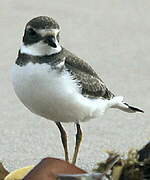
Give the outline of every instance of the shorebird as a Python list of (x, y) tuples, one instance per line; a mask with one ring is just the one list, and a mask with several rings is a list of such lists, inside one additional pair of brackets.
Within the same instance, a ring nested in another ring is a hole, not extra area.
[(83, 60), (72, 53), (60, 45), (59, 36), (60, 32), (60, 28), (57, 22), (52, 18), (45, 16), (40, 16), (29, 21), (26, 25), (22, 44), (18, 54), (17, 60), (13, 66), (12, 71), (13, 86), (17, 95), (23, 104), (32, 112), (47, 119), (55, 122), (60, 131), (62, 143), (64, 148), (65, 156), (65, 160), (69, 162), (67, 142), (67, 135), (61, 123), (62, 122), (72, 122), (76, 124), (77, 132), (76, 137), (76, 141), (72, 163), (75, 164), (79, 150), (80, 145), (82, 138), (82, 131), (80, 127), (80, 122), (82, 122), (97, 118), (110, 108), (116, 108), (130, 113), (139, 112), (143, 112), (142, 110), (131, 106), (124, 102), (122, 96), (115, 96), (107, 87), (92, 67)]

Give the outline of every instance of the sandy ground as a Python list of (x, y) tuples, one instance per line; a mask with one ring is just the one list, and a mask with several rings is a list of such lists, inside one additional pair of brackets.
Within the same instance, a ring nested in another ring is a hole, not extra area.
[[(20, 45), (24, 27), (27, 21), (36, 16), (43, 15), (47, 15), (55, 18), (59, 23), (62, 29), (61, 38), (62, 44), (73, 52), (87, 61), (93, 66), (108, 86), (115, 94), (125, 96), (125, 100), (129, 103), (133, 104), (145, 110), (145, 114), (129, 114), (116, 110), (110, 110), (104, 116), (92, 121), (81, 124), (84, 133), (84, 137), (77, 165), (88, 170), (94, 167), (96, 162), (106, 157), (104, 149), (115, 150), (121, 152), (125, 152), (132, 147), (141, 148), (150, 138), (150, 113), (149, 109), (150, 103), (150, 10), (150, 0), (110, 0), (84, 0), (80, 1), (68, 0), (44, 0), (32, 0), (28, 1), (12, 0), (1, 0), (0, 13), (0, 39), (1, 43), (0, 52), (1, 52), (0, 65), (0, 160), (4, 162), (6, 167), (10, 170), (31, 164), (35, 164), (42, 158), (49, 156), (63, 158), (63, 151), (58, 130), (52, 121), (48, 121), (31, 113), (20, 103), (13, 90), (11, 82), (11, 67), (15, 60)], [(72, 123), (65, 126), (69, 136), (70, 155), (72, 155), (74, 144), (76, 128)]]

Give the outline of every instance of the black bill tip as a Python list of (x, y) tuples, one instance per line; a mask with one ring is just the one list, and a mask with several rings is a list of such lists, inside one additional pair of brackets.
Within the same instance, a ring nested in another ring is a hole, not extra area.
[(47, 36), (44, 41), (46, 43), (50, 46), (54, 48), (56, 48), (57, 47), (55, 37), (53, 36)]

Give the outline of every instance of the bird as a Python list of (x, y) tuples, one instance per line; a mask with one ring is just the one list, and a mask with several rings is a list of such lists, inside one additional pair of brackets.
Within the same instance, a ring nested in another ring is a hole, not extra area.
[(67, 139), (67, 134), (62, 124), (71, 122), (76, 124), (76, 139), (72, 161), (71, 162), (75, 165), (82, 140), (82, 130), (80, 126), (80, 122), (83, 122), (97, 118), (104, 114), (107, 109), (114, 108), (130, 113), (140, 112), (144, 112), (144, 111), (136, 107), (131, 106), (123, 101), (123, 96), (117, 96), (108, 89), (103, 81), (92, 67), (88, 63), (71, 52), (61, 45), (60, 40), (60, 26), (53, 18), (46, 16), (39, 16), (32, 19), (26, 24), (22, 41), (22, 43), (18, 52), (18, 56), (12, 67), (12, 83), (16, 94), (22, 102), (31, 112), (55, 123), (59, 130), (64, 151), (66, 161), (69, 161)]

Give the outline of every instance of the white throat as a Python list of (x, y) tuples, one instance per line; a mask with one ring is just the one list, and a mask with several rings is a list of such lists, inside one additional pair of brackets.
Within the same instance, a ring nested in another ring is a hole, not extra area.
[(39, 56), (50, 55), (54, 54), (59, 53), (62, 49), (59, 43), (57, 41), (56, 43), (57, 47), (55, 48), (50, 47), (49, 45), (41, 41), (40, 42), (30, 45), (26, 45), (22, 44), (20, 50), (21, 53), (27, 54), (35, 56)]

